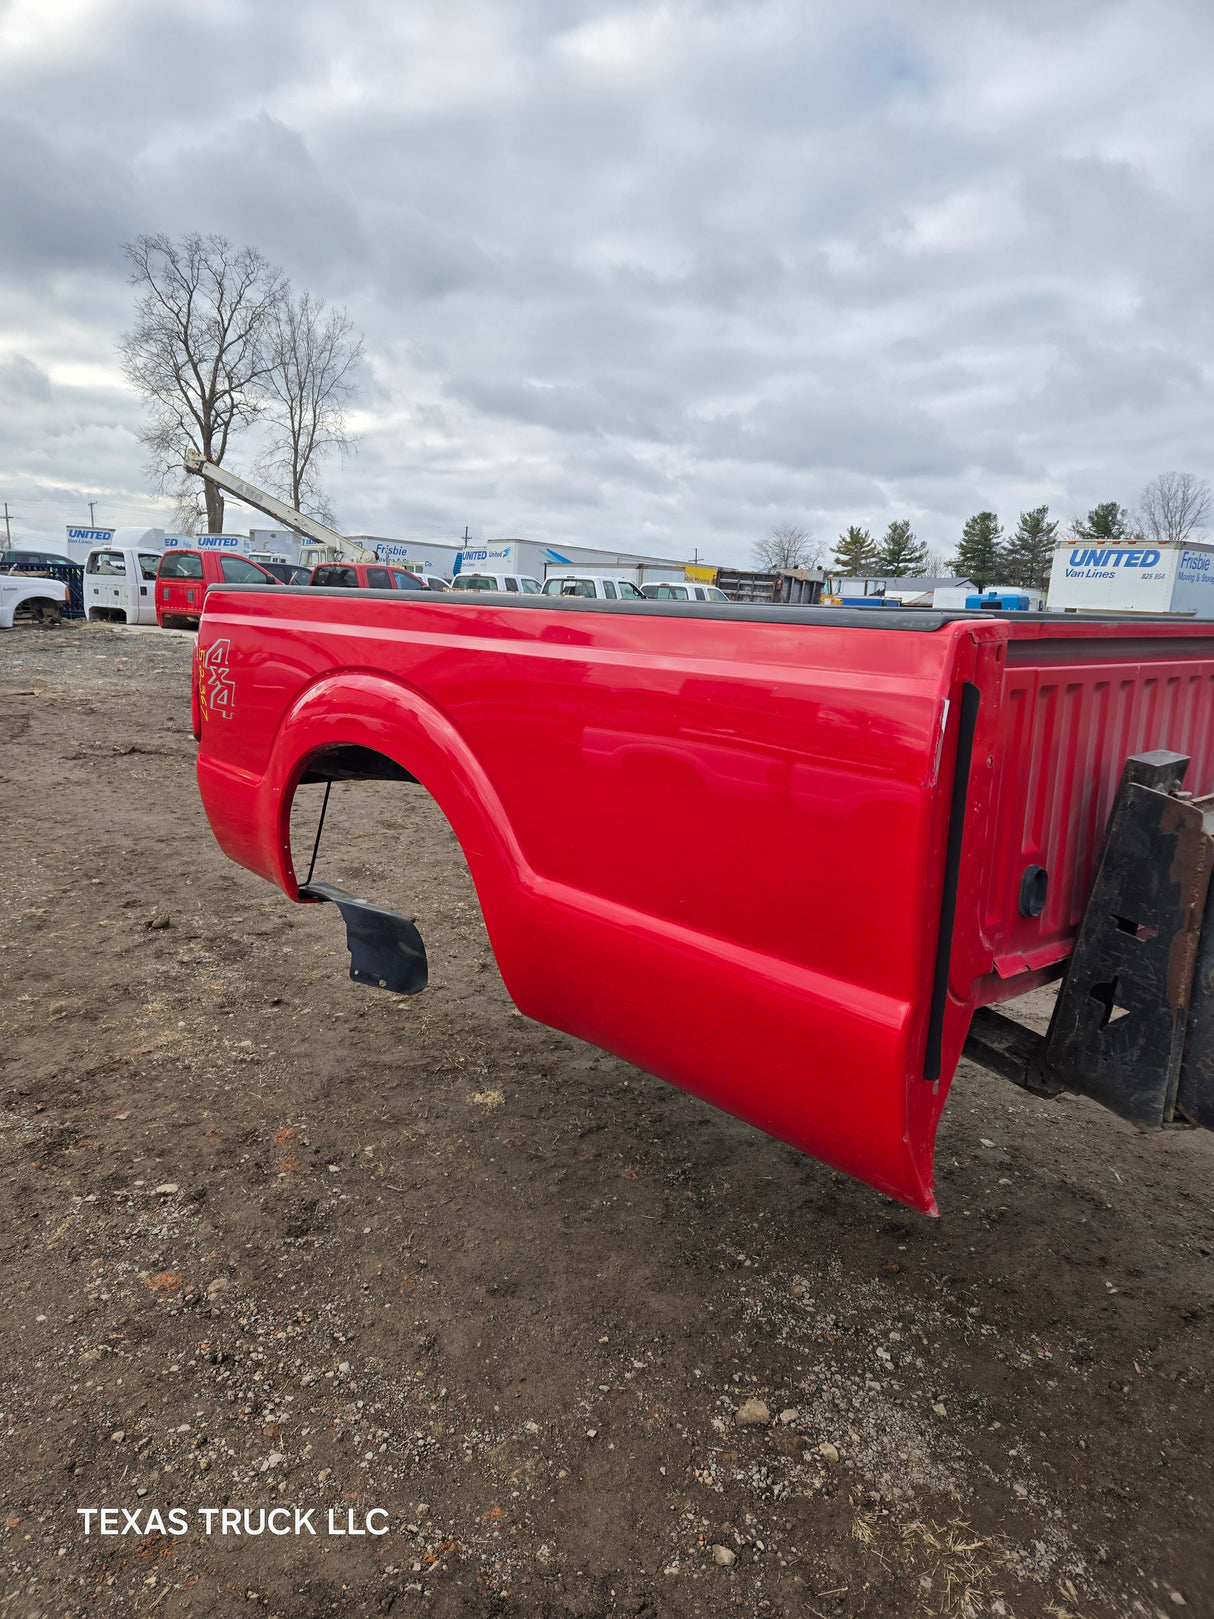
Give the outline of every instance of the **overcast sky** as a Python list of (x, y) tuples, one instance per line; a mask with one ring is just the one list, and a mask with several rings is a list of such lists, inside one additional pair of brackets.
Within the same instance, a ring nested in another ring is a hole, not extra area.
[[(415, 539), (513, 535), (739, 562), (773, 521), (797, 521), (829, 541), (850, 521), (878, 530), (904, 514), (933, 549), (948, 555), (967, 514), (992, 506), (1006, 522), (1041, 501), (1066, 519), (1107, 498), (1133, 505), (1147, 479), (1168, 468), (1214, 474), (1210, 302), (1214, 11), (1208, 0), (946, 0), (608, 5), (565, 0), (190, 0), (0, 0), (0, 487), (22, 540), (62, 541), (64, 523), (86, 521), (165, 522), (136, 436), (142, 410), (117, 369), (114, 345), (133, 309), (120, 244), (141, 232), (217, 231), (257, 246), (312, 292), (347, 307), (368, 342), (358, 453), (328, 479), (343, 530)], [(247, 472), (254, 447), (235, 442), (227, 464)]]

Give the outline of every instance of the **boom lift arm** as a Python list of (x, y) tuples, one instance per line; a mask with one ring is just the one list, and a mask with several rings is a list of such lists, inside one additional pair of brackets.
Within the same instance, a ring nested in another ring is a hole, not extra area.
[(333, 553), (335, 558), (351, 562), (378, 562), (378, 557), (373, 550), (343, 536), (327, 526), (301, 513), (247, 481), (205, 460), (198, 451), (190, 447), (184, 451), (183, 464), (186, 471), (205, 479)]

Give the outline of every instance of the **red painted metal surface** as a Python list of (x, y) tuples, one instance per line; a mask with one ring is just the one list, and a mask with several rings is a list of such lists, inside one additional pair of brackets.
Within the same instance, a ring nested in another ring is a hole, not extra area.
[[(1185, 786), (1199, 796), (1214, 791), (1214, 655), (1208, 643), (1198, 654), (1193, 639), (1087, 638), (1081, 640), (1011, 641), (1000, 696), (1003, 732), (992, 852), (981, 926), (991, 945), (997, 979), (1013, 985), (1020, 974), (1065, 960), (1089, 894), (1094, 863), (1126, 757), (1145, 750), (1163, 747), (1192, 756)], [(1051, 874), (1046, 905), (1039, 918), (1022, 918), (1016, 904), (1019, 875), (1028, 864), (1040, 864)]]
[[(933, 1211), (932, 1154), (936, 1125), (974, 1007), (1041, 981), (1036, 955), (1065, 950), (1099, 836), (1107, 788), (1134, 747), (1179, 746), (1177, 724), (1202, 737), (1207, 774), (1214, 688), (1214, 624), (1170, 632), (1143, 622), (1102, 636), (1098, 625), (959, 618), (927, 631), (855, 625), (844, 611), (749, 617), (509, 603), (498, 599), (224, 590), (209, 592), (199, 640), (200, 792), (224, 851), (298, 897), (289, 844), (289, 805), (304, 767), (328, 746), (357, 743), (395, 759), (429, 788), (461, 840), (507, 989), (526, 1014), (604, 1047), (921, 1210)], [(942, 1008), (940, 1080), (924, 1080), (962, 692), (968, 682), (979, 692), (947, 996)], [(1023, 864), (1034, 858), (1051, 869), (1051, 906), (1032, 930), (1021, 926), (1015, 897)], [(1135, 669), (1142, 691), (1099, 721), (1109, 667), (1121, 683)], [(712, 849), (715, 861), (696, 878), (670, 849)], [(1187, 697), (1165, 685), (1201, 677)]]

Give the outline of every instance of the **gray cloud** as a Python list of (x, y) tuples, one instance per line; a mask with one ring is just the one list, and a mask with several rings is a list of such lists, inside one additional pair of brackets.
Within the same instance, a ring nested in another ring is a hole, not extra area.
[[(348, 530), (432, 537), (507, 532), (744, 559), (757, 532), (787, 517), (830, 537), (851, 520), (877, 527), (904, 513), (936, 548), (948, 550), (969, 511), (1048, 503), (1066, 517), (1106, 497), (1128, 502), (1166, 465), (1209, 475), (1211, 316), (1206, 295), (1214, 121), (1203, 82), (1214, 18), (1197, 0), (896, 4), (891, 0), (641, 5), (463, 0), (176, 8), (129, 0), (62, 8), (52, 0), (13, 0), (1, 19), (0, 487), (30, 535), (56, 540), (92, 497), (112, 520), (152, 520), (159, 511), (135, 435), (140, 411), (116, 369), (113, 342), (130, 315), (119, 244), (141, 230), (213, 229), (256, 244), (313, 292), (349, 306), (369, 345), (359, 453), (330, 473), (337, 512)], [(252, 438), (229, 459), (247, 469), (257, 450)]]

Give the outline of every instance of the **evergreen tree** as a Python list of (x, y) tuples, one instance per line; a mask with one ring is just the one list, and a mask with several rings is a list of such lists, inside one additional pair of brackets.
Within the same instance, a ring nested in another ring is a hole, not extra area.
[(837, 573), (849, 578), (862, 578), (875, 576), (877, 572), (878, 547), (871, 534), (867, 529), (852, 525), (840, 537), (835, 549), (834, 568)]
[(1099, 504), (1088, 512), (1086, 520), (1075, 520), (1071, 526), (1076, 540), (1082, 543), (1108, 546), (1130, 544), (1136, 536), (1131, 513), (1113, 500)]
[(908, 519), (892, 520), (883, 538), (878, 554), (875, 572), (880, 577), (897, 578), (921, 575), (926, 567), (926, 546), (917, 541)]
[(1004, 557), (1002, 544), (1003, 530), (995, 513), (986, 510), (969, 518), (964, 525), (961, 539), (951, 565), (957, 576), (971, 579), (980, 592), (989, 584), (999, 582), (1004, 568)]
[(1002, 566), (1004, 582), (1023, 588), (1044, 589), (1048, 583), (1059, 522), (1048, 520), (1048, 506), (1044, 505), (1020, 514), (1019, 522), (1003, 553)]

